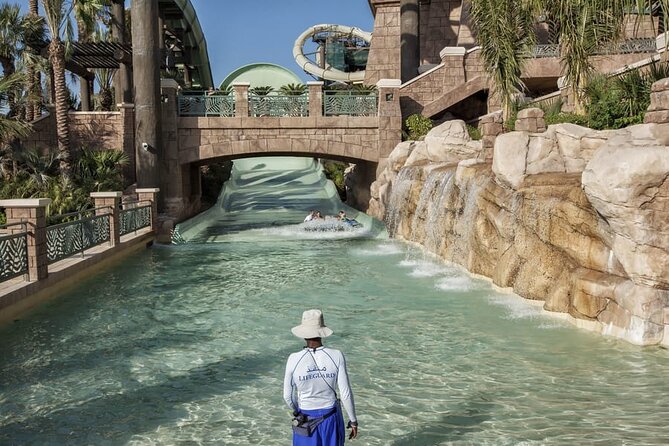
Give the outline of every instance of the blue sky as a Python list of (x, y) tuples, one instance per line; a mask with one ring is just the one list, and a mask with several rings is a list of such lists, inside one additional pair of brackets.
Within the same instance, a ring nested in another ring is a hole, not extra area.
[[(255, 62), (269, 62), (282, 65), (294, 71), (305, 81), (312, 79), (295, 64), (292, 55), (292, 48), (295, 40), (304, 30), (313, 25), (323, 23), (339, 24), (358, 27), (367, 31), (372, 31), (373, 19), (367, 0), (195, 0), (191, 0), (195, 8), (206, 37), (214, 81), (218, 85), (228, 73), (243, 65)], [(28, 0), (1, 0), (4, 2), (20, 4), (23, 9), (27, 11)]]

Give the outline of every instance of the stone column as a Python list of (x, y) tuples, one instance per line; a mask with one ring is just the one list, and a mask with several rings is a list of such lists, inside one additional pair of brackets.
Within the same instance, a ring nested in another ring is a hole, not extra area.
[(309, 111), (309, 117), (323, 117), (323, 90), (324, 82), (320, 81), (311, 81), (307, 83), (308, 89)]
[(27, 223), (27, 230), (28, 234), (27, 241), (28, 267), (30, 281), (44, 280), (48, 275), (47, 242), (46, 231), (47, 227), (46, 218), (46, 207), (51, 203), (51, 199), (40, 198), (42, 199), (22, 199), (0, 200), (0, 206), (6, 210), (7, 224), (18, 223)]
[(123, 169), (124, 175), (124, 186), (135, 183), (136, 181), (135, 156), (134, 120), (134, 104), (129, 103), (116, 104), (120, 112), (122, 124), (122, 151), (128, 156), (129, 162)]
[(493, 154), (494, 144), (497, 136), (503, 133), (503, 125), (501, 112), (483, 116), (479, 123), (479, 128), (481, 132), (482, 146), (486, 160), (492, 160)]
[(465, 59), (466, 49), (463, 47), (446, 47), (441, 50), (440, 55), (441, 60), (444, 65), (444, 80), (443, 87), (444, 91), (447, 91), (466, 82), (465, 65)]
[(250, 87), (250, 83), (238, 82), (240, 83), (233, 83), (232, 86), (234, 91), (235, 99), (235, 117), (248, 117), (249, 113), (248, 92)]
[(373, 36), (371, 41), (364, 83), (368, 85), (376, 84), (381, 79), (401, 79), (401, 47), (400, 0), (369, 0), (370, 5), (374, 11), (374, 23)]
[[(116, 103), (132, 103), (132, 75), (130, 67), (125, 63), (121, 62), (118, 72), (114, 77), (115, 99)], [(114, 41), (123, 44), (127, 43), (126, 32), (125, 11), (124, 0), (112, 0), (111, 33)]]
[(645, 123), (653, 123), (657, 124), (654, 134), (659, 141), (665, 145), (669, 145), (669, 78), (665, 78), (654, 83), (651, 88), (650, 100), (650, 104), (644, 120)]
[(402, 125), (399, 88), (402, 82), (398, 79), (381, 79), (377, 84), (379, 99), (378, 112), (379, 118), (379, 159), (387, 158), (397, 144), (401, 142), (401, 135)]
[(120, 242), (120, 223), (119, 225), (120, 203), (123, 192), (95, 192), (90, 194), (91, 198), (93, 198), (95, 208), (103, 208), (101, 209), (96, 209), (96, 215), (101, 215), (110, 214), (110, 246), (117, 246)]
[(135, 146), (137, 187), (157, 187), (160, 183), (160, 172), (159, 172), (161, 153), (160, 137), (161, 133), (160, 112), (160, 64), (158, 42), (158, 0), (133, 0), (132, 5), (133, 73), (135, 89)]
[(80, 90), (80, 97), (81, 111), (92, 111), (91, 100), (91, 89), (90, 82), (86, 78), (79, 76)]
[(419, 39), (419, 0), (401, 0), (400, 5), (401, 35), (401, 78), (402, 82), (406, 82), (417, 76), (417, 69), (419, 65), (420, 52)]
[(515, 130), (520, 131), (524, 131), (532, 133), (544, 132), (546, 131), (546, 127), (543, 110), (536, 108), (526, 108), (517, 113), (517, 119), (515, 125)]
[(151, 228), (153, 231), (157, 231), (158, 225), (158, 194), (160, 190), (159, 188), (139, 188), (135, 190), (137, 192), (139, 201), (147, 201), (151, 202)]

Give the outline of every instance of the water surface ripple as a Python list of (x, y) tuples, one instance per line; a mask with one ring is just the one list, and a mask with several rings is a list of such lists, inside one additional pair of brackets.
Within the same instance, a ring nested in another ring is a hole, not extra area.
[(326, 343), (347, 354), (361, 426), (359, 445), (425, 445), (666, 444), (669, 384), (665, 378), (669, 357), (663, 349), (643, 349), (578, 330), (545, 314), (516, 296), (496, 293), (487, 283), (473, 279), (402, 244), (386, 240), (347, 238), (322, 240), (267, 236), (258, 231), (252, 243), (248, 235), (221, 243), (152, 248), (99, 275), (64, 296), (2, 330), (0, 374), (0, 444), (145, 445), (199, 444), (282, 445), (290, 443), (289, 415), (280, 398), (285, 357), (302, 344), (289, 333), (305, 307), (321, 307), (335, 333)]
[[(341, 204), (334, 189), (315, 160), (284, 158), (236, 160), (232, 176), (215, 207), (190, 221), (182, 228), (185, 239), (209, 242), (172, 246), (155, 246), (81, 283), (77, 288), (0, 330), (0, 445), (285, 445), (290, 443), (290, 417), (281, 395), (286, 357), (303, 346), (290, 332), (305, 308), (321, 308), (335, 333), (325, 343), (346, 353), (361, 426), (356, 445), (634, 445), (669, 444), (668, 353), (657, 348), (643, 349), (576, 329), (518, 297), (497, 293), (489, 285), (402, 243), (386, 240), (382, 224)], [(342, 208), (365, 225), (363, 231), (307, 232), (298, 223), (310, 207), (332, 215)]]

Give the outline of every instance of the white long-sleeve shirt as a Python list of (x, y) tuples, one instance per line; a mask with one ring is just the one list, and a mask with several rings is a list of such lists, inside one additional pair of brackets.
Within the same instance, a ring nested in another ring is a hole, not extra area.
[[(320, 347), (314, 350), (306, 348), (289, 356), (286, 366), (283, 396), (290, 409), (294, 411), (298, 407), (305, 410), (323, 409), (333, 407), (336, 402), (336, 395), (334, 389), (338, 387), (342, 404), (352, 422), (357, 422), (353, 397), (351, 390), (344, 355), (338, 350), (324, 347)], [(297, 393), (297, 402), (294, 397), (295, 389)]]

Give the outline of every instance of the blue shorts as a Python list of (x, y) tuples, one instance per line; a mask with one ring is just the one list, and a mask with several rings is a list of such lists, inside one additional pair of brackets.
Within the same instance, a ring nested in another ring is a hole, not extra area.
[[(310, 437), (302, 436), (293, 433), (293, 446), (343, 446), (345, 439), (345, 429), (343, 417), (340, 406), (336, 405), (338, 410), (327, 418), (317, 427), (317, 429)], [(326, 414), (332, 410), (332, 407), (328, 408), (313, 410), (302, 410), (300, 411), (310, 417), (319, 417)]]

